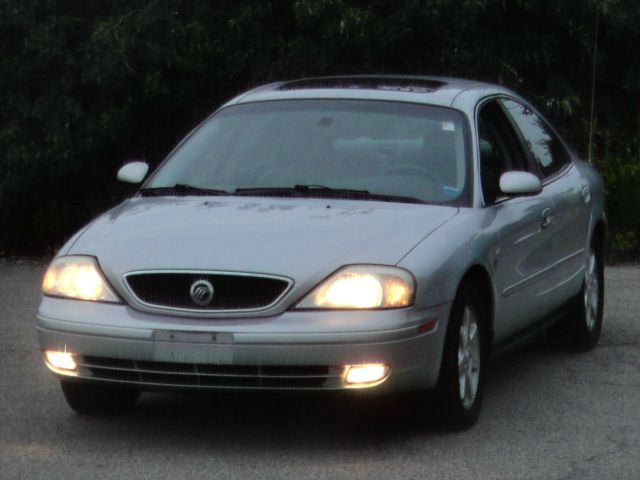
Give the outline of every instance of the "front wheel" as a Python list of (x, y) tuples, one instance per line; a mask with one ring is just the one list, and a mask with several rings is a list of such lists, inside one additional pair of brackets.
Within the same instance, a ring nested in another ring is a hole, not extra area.
[(134, 408), (139, 396), (139, 391), (133, 388), (99, 383), (80, 381), (66, 380), (62, 379), (61, 382), (62, 391), (69, 406), (76, 412), (80, 414), (91, 415), (103, 415), (124, 413)]
[(486, 344), (486, 309), (481, 297), (472, 284), (466, 283), (461, 285), (453, 305), (448, 326), (438, 387), (438, 401), (447, 426), (456, 429), (467, 429), (477, 421), (481, 408), (483, 392)]

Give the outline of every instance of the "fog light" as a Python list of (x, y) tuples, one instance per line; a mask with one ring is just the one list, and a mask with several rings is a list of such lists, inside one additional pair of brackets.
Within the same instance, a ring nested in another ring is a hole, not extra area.
[(390, 370), (388, 366), (383, 364), (362, 364), (360, 365), (349, 365), (345, 366), (344, 377), (344, 381), (347, 387), (355, 388), (358, 387), (369, 387), (377, 385), (383, 382), (388, 376)]
[(55, 373), (71, 376), (75, 376), (77, 373), (77, 365), (72, 354), (68, 352), (52, 351), (45, 351), (44, 357), (47, 367)]

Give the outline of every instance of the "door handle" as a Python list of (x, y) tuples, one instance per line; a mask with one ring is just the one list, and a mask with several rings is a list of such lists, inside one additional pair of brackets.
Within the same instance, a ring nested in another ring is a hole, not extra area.
[(590, 188), (587, 186), (586, 186), (582, 189), (582, 193), (584, 202), (585, 205), (589, 205), (591, 201), (591, 195)]
[(553, 220), (553, 212), (551, 208), (546, 208), (542, 211), (541, 220), (541, 227), (544, 228), (548, 227), (552, 222)]

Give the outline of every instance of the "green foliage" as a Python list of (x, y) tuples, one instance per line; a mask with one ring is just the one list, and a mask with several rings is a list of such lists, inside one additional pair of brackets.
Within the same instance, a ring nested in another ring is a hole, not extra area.
[(607, 212), (609, 228), (608, 237), (608, 245), (609, 257), (611, 261), (621, 261), (640, 258), (640, 141), (636, 140), (628, 143), (627, 148), (622, 151), (616, 151), (616, 143), (608, 136), (603, 139), (604, 149), (603, 155), (598, 158), (598, 166), (603, 175), (605, 183), (607, 199)]
[[(0, 252), (35, 252), (57, 247), (74, 230), (120, 198), (125, 190), (115, 182), (115, 171), (128, 158), (144, 158), (156, 165), (180, 138), (222, 102), (242, 90), (274, 80), (325, 74), (366, 73), (401, 73), (461, 76), (502, 83), (533, 99), (583, 156), (587, 151), (596, 0), (502, 0), (217, 0), (97, 0), (85, 3), (56, 0), (3, 0), (0, 4), (0, 214)], [(607, 181), (612, 247), (618, 257), (638, 252), (638, 147), (630, 139), (640, 137), (640, 78), (636, 48), (640, 43), (640, 5), (626, 0), (600, 0), (596, 111), (599, 127), (594, 151)]]

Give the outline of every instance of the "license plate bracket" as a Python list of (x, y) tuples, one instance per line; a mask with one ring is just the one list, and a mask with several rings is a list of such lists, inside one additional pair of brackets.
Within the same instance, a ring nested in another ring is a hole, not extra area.
[(204, 364), (233, 364), (233, 334), (225, 332), (200, 332), (178, 331), (158, 330), (153, 332), (154, 350), (153, 356), (155, 361)]

